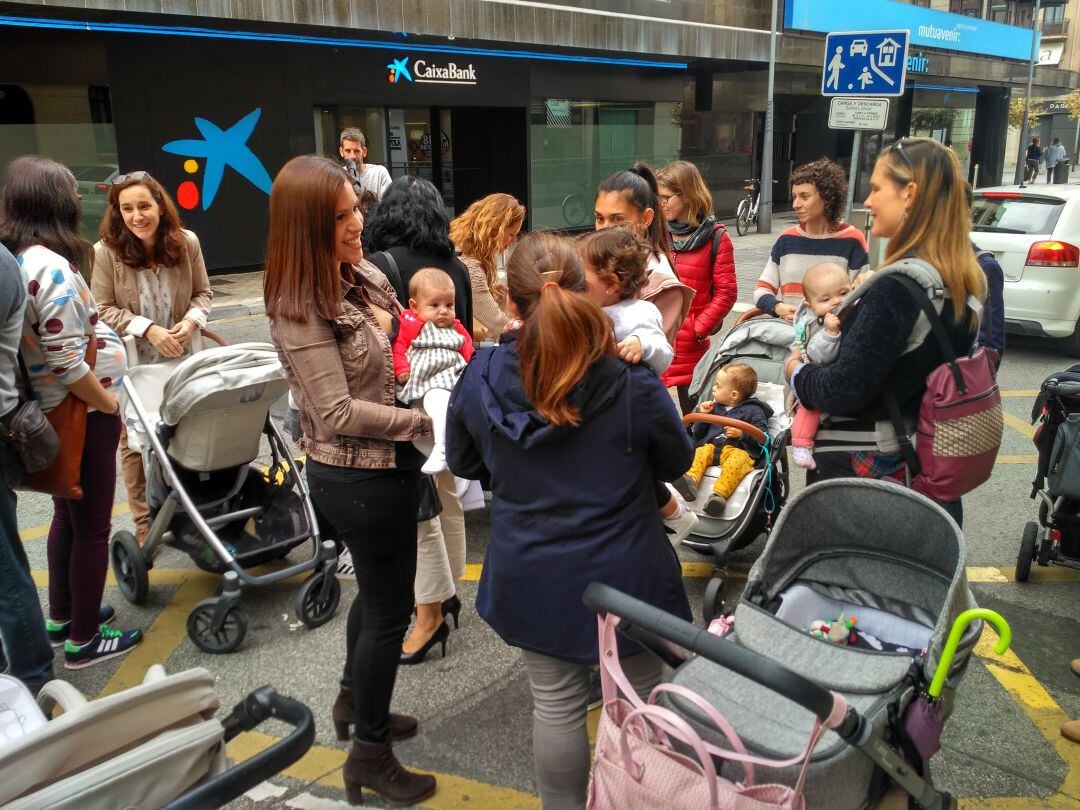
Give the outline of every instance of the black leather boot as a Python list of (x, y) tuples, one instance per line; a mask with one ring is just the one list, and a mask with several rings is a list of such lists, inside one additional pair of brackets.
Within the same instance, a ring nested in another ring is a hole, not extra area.
[[(342, 688), (332, 708), (332, 719), (337, 739), (343, 741), (350, 739), (349, 726), (355, 723), (355, 712), (351, 690)], [(418, 733), (418, 720), (411, 716), (390, 713), (389, 723), (391, 740), (399, 741), (411, 738)]]
[(363, 804), (362, 788), (380, 795), (390, 806), (396, 807), (413, 805), (431, 796), (436, 788), (435, 776), (413, 773), (404, 769), (394, 755), (391, 742), (369, 743), (354, 739), (352, 748), (344, 765), (343, 775), (347, 800), (351, 806)]

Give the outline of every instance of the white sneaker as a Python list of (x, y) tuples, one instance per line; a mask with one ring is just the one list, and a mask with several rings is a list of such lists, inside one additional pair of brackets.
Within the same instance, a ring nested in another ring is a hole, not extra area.
[(338, 556), (338, 562), (336, 572), (337, 579), (356, 581), (355, 570), (352, 557), (350, 552), (347, 548), (343, 548)]
[(445, 445), (437, 444), (432, 449), (431, 453), (425, 463), (422, 465), (421, 470), (424, 474), (435, 475), (447, 469), (445, 450)]
[(698, 524), (698, 516), (691, 508), (684, 503), (680, 503), (680, 512), (675, 517), (662, 520), (669, 534), (669, 540), (674, 544), (683, 542)]

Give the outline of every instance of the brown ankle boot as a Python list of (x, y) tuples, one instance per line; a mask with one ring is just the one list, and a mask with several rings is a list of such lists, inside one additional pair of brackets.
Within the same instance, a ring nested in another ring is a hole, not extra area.
[(344, 766), (343, 773), (347, 801), (352, 805), (363, 804), (362, 787), (377, 794), (393, 807), (413, 805), (431, 796), (436, 790), (436, 780), (434, 776), (409, 772), (403, 768), (394, 755), (391, 742), (372, 743), (355, 740)]
[[(351, 690), (342, 688), (332, 708), (332, 719), (337, 739), (344, 742), (350, 738), (349, 726), (355, 723), (355, 713)], [(401, 741), (415, 736), (418, 732), (418, 720), (410, 716), (390, 713), (389, 727), (392, 740)]]

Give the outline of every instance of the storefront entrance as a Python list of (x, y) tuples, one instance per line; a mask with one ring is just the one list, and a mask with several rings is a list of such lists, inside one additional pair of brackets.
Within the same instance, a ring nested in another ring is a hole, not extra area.
[(527, 201), (527, 178), (528, 150), (525, 109), (510, 107), (367, 107), (321, 106), (315, 110), (317, 147), (319, 152), (336, 158), (339, 133), (347, 127), (358, 127), (366, 136), (368, 148), (368, 162), (385, 165), (393, 178), (409, 174), (431, 181), (439, 189), (451, 217), (462, 211), (472, 202), (494, 192), (510, 193), (523, 202)]

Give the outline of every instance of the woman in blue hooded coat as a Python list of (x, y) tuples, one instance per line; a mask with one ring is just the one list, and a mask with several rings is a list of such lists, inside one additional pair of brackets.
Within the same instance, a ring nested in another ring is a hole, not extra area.
[[(611, 322), (584, 294), (585, 277), (574, 245), (560, 237), (540, 233), (521, 242), (507, 267), (511, 314), (522, 321), (520, 332), (504, 335), (499, 346), (477, 352), (452, 395), (447, 424), (447, 461), (455, 475), (482, 480), (492, 491), (491, 534), (476, 602), (480, 616), (510, 645), (522, 648), (534, 701), (533, 748), (538, 781), (544, 808), (584, 808), (590, 761), (586, 725), (589, 668), (598, 661), (597, 620), (581, 601), (587, 583), (597, 580), (689, 620), (691, 616), (679, 564), (656, 509), (654, 482), (675, 480), (692, 462), (693, 445), (663, 384), (647, 366), (624, 364), (614, 353)], [(622, 664), (636, 690), (645, 694), (662, 678), (659, 660), (627, 643)]]

